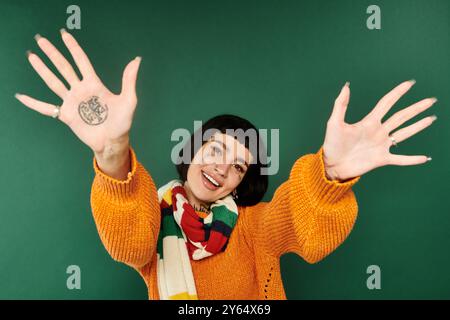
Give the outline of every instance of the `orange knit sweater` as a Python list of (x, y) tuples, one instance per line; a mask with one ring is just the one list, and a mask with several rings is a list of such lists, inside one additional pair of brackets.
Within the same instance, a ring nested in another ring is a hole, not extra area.
[[(286, 299), (280, 272), (280, 255), (289, 252), (295, 253), (310, 263), (318, 262), (338, 247), (349, 234), (354, 224), (358, 209), (356, 199), (351, 188), (359, 179), (358, 177), (344, 183), (329, 180), (325, 177), (322, 148), (315, 154), (305, 155), (296, 161), (287, 180), (279, 186), (270, 202), (263, 202), (251, 207), (238, 207), (239, 215), (225, 251), (208, 258), (191, 262), (199, 299)], [(132, 170), (125, 181), (118, 181), (101, 172), (94, 158), (94, 169), (96, 173), (91, 190), (91, 203), (94, 219), (101, 239), (106, 249), (114, 260), (125, 263), (138, 271), (147, 285), (149, 299), (159, 299), (156, 272), (156, 246), (160, 223), (160, 213), (156, 186), (148, 172), (137, 160), (134, 150), (130, 148)]]

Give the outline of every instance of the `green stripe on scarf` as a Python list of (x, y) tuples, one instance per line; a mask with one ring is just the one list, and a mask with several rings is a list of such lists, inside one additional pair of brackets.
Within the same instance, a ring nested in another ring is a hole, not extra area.
[(237, 219), (238, 216), (231, 211), (227, 209), (226, 205), (222, 205), (214, 207), (214, 215), (213, 220), (219, 220), (223, 222), (232, 229), (233, 229), (236, 223)]

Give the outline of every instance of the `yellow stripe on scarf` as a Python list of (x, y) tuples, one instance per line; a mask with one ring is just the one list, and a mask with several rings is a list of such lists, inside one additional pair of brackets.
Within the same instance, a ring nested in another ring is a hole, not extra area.
[(165, 193), (163, 196), (164, 201), (169, 205), (172, 205), (172, 191), (170, 187)]
[(172, 300), (198, 300), (198, 296), (196, 295), (189, 295), (188, 292), (184, 292), (175, 295), (169, 296), (169, 299)]

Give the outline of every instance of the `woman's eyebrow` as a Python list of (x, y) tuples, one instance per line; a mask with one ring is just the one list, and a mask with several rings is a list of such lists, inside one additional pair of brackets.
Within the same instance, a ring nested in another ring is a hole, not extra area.
[[(213, 140), (213, 142), (216, 142), (220, 143), (225, 150), (227, 153), (228, 151), (228, 149), (224, 142), (216, 140)], [(243, 159), (241, 157), (237, 157), (236, 160), (241, 162), (245, 164), (247, 167), (248, 168), (249, 166), (247, 162)]]
[(237, 160), (239, 160), (244, 163), (247, 168), (249, 167), (248, 163), (244, 160), (241, 158), (237, 158)]

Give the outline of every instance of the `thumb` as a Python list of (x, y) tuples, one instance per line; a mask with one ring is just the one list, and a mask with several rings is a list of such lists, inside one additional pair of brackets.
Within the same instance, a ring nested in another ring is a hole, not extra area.
[(346, 82), (339, 95), (336, 99), (334, 105), (330, 120), (340, 122), (344, 122), (345, 120), (345, 116), (348, 104), (349, 104), (350, 96), (350, 89), (349, 87), (350, 83)]
[(135, 98), (136, 96), (136, 84), (137, 76), (141, 60), (141, 57), (136, 57), (135, 59), (128, 63), (128, 64), (125, 68), (123, 73), (122, 84), (122, 90), (121, 94), (124, 95), (129, 98)]

